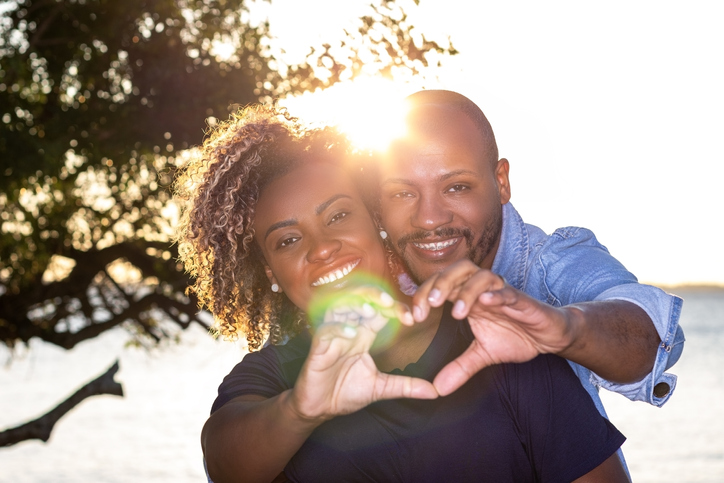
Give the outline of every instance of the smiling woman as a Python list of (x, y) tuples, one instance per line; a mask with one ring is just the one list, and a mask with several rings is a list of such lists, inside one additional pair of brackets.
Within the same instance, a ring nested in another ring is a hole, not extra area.
[(238, 113), (230, 120), (217, 126), (210, 135), (197, 155), (189, 158), (175, 184), (177, 200), (183, 209), (178, 231), (180, 257), (186, 268), (196, 278), (192, 289), (215, 316), (217, 331), (230, 339), (243, 334), (252, 350), (258, 349), (267, 338), (273, 343), (295, 334), (305, 325), (299, 307), (274, 291), (265, 270), (264, 260), (256, 234), (266, 237), (273, 231), (271, 224), (260, 231), (254, 225), (257, 200), (268, 184), (292, 171), (297, 164), (311, 160), (344, 161), (347, 150), (346, 140), (330, 130), (305, 131), (297, 120), (280, 110), (255, 106)]
[(307, 310), (314, 293), (322, 287), (339, 289), (346, 288), (351, 271), (361, 271), (379, 275), (387, 272), (385, 253), (369, 214), (349, 176), (340, 168), (324, 161), (310, 160), (308, 164), (292, 170), (267, 185), (258, 200), (254, 224), (256, 237), (265, 261), (265, 272), (271, 283), (283, 287), (287, 297), (297, 306)]

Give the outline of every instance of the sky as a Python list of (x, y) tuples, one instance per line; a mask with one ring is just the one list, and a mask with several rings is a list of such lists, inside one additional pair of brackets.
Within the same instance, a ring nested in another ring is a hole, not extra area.
[[(291, 100), (287, 103), (292, 114), (308, 120), (330, 116), (333, 111), (360, 127), (381, 124), (380, 104), (367, 97), (370, 92), (389, 103), (421, 88), (442, 88), (461, 92), (479, 105), (489, 119), (497, 137), (500, 154), (511, 162), (512, 202), (526, 221), (550, 232), (561, 226), (583, 226), (593, 230), (600, 242), (642, 281), (662, 285), (687, 284), (724, 284), (724, 255), (721, 251), (724, 223), (724, 102), (724, 2), (611, 1), (604, 3), (580, 2), (495, 2), (451, 0), (421, 0), (420, 6), (407, 9), (413, 23), (430, 38), (450, 38), (461, 54), (445, 60), (435, 79), (415, 79), (411, 83), (368, 80)], [(364, 12), (364, 2), (274, 0), (270, 13), (274, 32), (290, 52), (339, 35), (349, 21)]]

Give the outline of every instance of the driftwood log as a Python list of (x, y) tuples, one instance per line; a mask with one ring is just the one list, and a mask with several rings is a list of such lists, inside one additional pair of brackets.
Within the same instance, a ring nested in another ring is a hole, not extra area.
[(0, 447), (10, 446), (26, 440), (37, 439), (47, 442), (54, 426), (64, 415), (88, 397), (105, 394), (123, 397), (123, 390), (122, 385), (113, 379), (119, 368), (119, 364), (117, 360), (104, 374), (89, 382), (49, 412), (39, 418), (16, 427), (0, 432)]

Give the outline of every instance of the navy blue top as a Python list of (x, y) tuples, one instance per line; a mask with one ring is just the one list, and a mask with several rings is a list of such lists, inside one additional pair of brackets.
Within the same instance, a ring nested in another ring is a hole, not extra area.
[[(489, 481), (494, 482), (569, 482), (591, 471), (613, 454), (626, 438), (608, 421), (602, 417), (566, 361), (554, 355), (542, 355), (527, 363), (498, 365), (484, 369), (453, 394), (433, 400), (400, 399), (377, 402), (352, 414), (337, 417), (319, 426), (286, 466), (285, 473), (291, 481), (328, 482), (352, 481), (389, 482)], [(302, 334), (283, 346), (271, 346), (247, 355), (222, 382), (212, 412), (235, 397), (251, 394), (272, 397), (293, 387), (310, 346), (310, 335)], [(393, 372), (432, 380), (443, 366), (463, 352), (473, 339), (468, 323), (451, 318), (448, 306), (432, 343), (419, 361)]]

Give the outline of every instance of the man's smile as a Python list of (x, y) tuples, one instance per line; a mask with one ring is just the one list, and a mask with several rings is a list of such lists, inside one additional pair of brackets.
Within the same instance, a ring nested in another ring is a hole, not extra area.
[(413, 245), (418, 248), (423, 250), (434, 251), (439, 251), (451, 246), (459, 242), (461, 238), (455, 238), (451, 239), (437, 242), (412, 242)]

